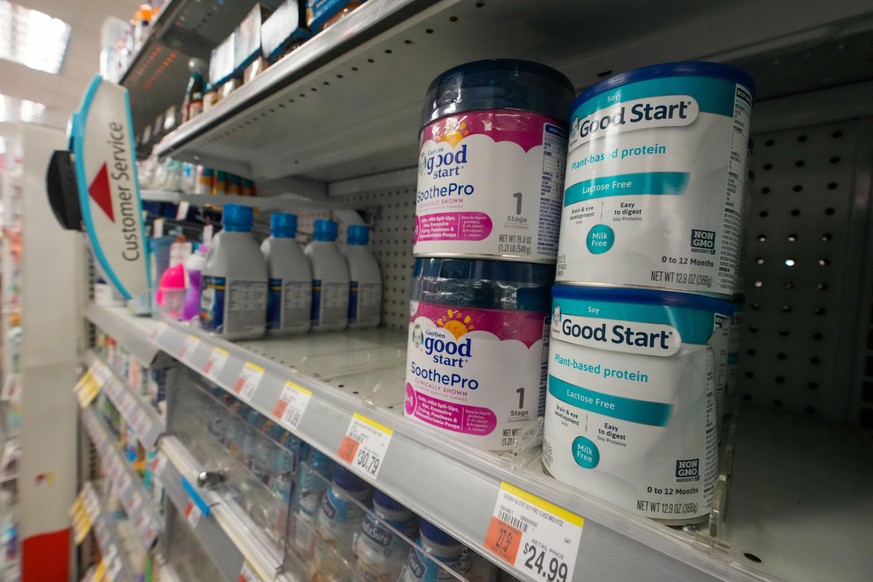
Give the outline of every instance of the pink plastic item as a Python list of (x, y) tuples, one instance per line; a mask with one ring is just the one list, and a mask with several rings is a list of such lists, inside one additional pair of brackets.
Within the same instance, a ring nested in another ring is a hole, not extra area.
[(167, 269), (162, 276), (155, 297), (160, 313), (176, 319), (180, 317), (185, 295), (185, 272), (182, 263)]

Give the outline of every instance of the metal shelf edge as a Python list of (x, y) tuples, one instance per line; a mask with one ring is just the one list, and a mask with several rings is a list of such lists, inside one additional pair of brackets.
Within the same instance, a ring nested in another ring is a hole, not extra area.
[(95, 325), (118, 341), (139, 360), (142, 365), (149, 367), (153, 364), (160, 350), (156, 343), (150, 339), (157, 322), (148, 317), (137, 317), (131, 314), (123, 307), (107, 307), (91, 303), (85, 308), (85, 317)]

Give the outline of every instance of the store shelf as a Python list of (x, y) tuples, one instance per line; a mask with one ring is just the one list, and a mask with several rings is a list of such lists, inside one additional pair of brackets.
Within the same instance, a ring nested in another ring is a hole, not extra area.
[(138, 538), (146, 551), (150, 549), (158, 535), (163, 531), (164, 524), (150, 497), (143, 488), (140, 479), (123, 457), (116, 441), (98, 413), (90, 407), (82, 409), (82, 423), (92, 441), (100, 459), (104, 472), (111, 481), (127, 515), (134, 527)]
[[(437, 3), (409, 0), (372, 0), (211, 108), (165, 137), (157, 146), (158, 154), (197, 162), (260, 180), (269, 180), (292, 175), (330, 182), (416, 166), (422, 101), (430, 80), (446, 69), (465, 62), (498, 56), (519, 57), (555, 66), (569, 76), (578, 90), (611, 73), (657, 62), (694, 59), (740, 62), (757, 74), (760, 99), (780, 94), (781, 76), (772, 71), (779, 56), (805, 47), (812, 39), (833, 38), (835, 43), (870, 26), (864, 19), (845, 25), (844, 19), (871, 15), (870, 4), (857, 0), (826, 8), (812, 1), (759, 3), (752, 0), (736, 0), (720, 3), (717, 9), (686, 0), (657, 7), (642, 1), (623, 6), (620, 13), (611, 5), (545, 3), (534, 8), (525, 0), (492, 1), (446, 0)], [(807, 66), (802, 76), (823, 85), (857, 77), (858, 70), (834, 70), (832, 57), (817, 70)]]
[(110, 582), (128, 582), (134, 580), (133, 572), (118, 535), (103, 501), (90, 482), (85, 482), (82, 492), (87, 510), (106, 570), (106, 579)]
[(161, 10), (150, 26), (151, 32), (141, 48), (133, 58), (127, 71), (121, 76), (120, 84), (129, 89), (135, 132), (139, 133), (157, 117), (172, 105), (180, 106), (190, 75), (187, 64), (190, 57), (200, 58), (208, 62), (211, 50), (229, 35), (256, 3), (254, 0), (236, 0), (232, 2), (222, 2), (195, 0), (171, 0), (164, 3)]
[(141, 199), (146, 202), (187, 203), (194, 206), (201, 206), (205, 205), (222, 206), (229, 204), (234, 204), (253, 207), (266, 211), (285, 211), (290, 212), (314, 209), (340, 209), (347, 208), (347, 205), (327, 200), (294, 199), (280, 196), (258, 197), (247, 197), (232, 195), (207, 195), (155, 190), (143, 190), (141, 194)]
[[(203, 470), (180, 442), (173, 437), (165, 437), (160, 444), (161, 454), (165, 460), (159, 460), (158, 476), (170, 500), (179, 512), (187, 517), (195, 535), (214, 562), (227, 582), (234, 582), (238, 580), (244, 564), (248, 563), (264, 581), (292, 579), (277, 576), (283, 559), (260, 530), (228, 494), (222, 495), (220, 486), (214, 489), (200, 488), (196, 486), (198, 474)], [(193, 504), (203, 514), (194, 521), (189, 515)]]
[[(869, 557), (871, 502), (868, 484), (873, 481), (873, 453), (857, 431), (828, 429), (808, 419), (743, 411), (737, 433), (734, 485), (728, 492), (727, 523), (713, 540), (706, 533), (665, 527), (594, 499), (544, 475), (538, 459), (523, 461), (475, 450), (402, 417), (405, 353), (402, 334), (385, 330), (309, 335), (299, 338), (228, 343), (186, 326), (170, 323), (156, 337), (163, 349), (335, 459), (354, 412), (361, 414), (395, 430), (377, 479), (361, 475), (420, 514), (434, 521), (486, 556), (483, 546), (501, 483), (506, 482), (585, 518), (576, 567), (590, 579), (691, 580), (720, 579), (751, 580), (774, 579), (813, 580), (826, 578), (833, 572), (844, 572), (843, 580), (864, 580), (859, 574), (873, 568), (873, 557)], [(296, 429), (272, 413), (287, 381), (311, 390), (313, 394)], [(248, 400), (240, 389), (240, 372), (248, 362), (265, 371)], [(840, 507), (821, 526), (812, 527), (822, 503)], [(215, 374), (216, 350), (227, 353), (225, 365)], [(839, 544), (839, 553), (808, 552), (808, 548), (829, 547)], [(213, 360), (212, 374), (204, 374), (204, 367)], [(745, 553), (764, 558), (759, 565)], [(826, 450), (843, 451), (840, 455), (827, 455)], [(828, 485), (839, 474), (842, 483)], [(512, 573), (527, 580), (520, 571)]]
[(160, 350), (151, 339), (152, 334), (157, 324), (151, 317), (138, 317), (133, 315), (126, 309), (122, 307), (106, 307), (92, 303), (87, 306), (85, 313), (85, 317), (96, 326), (111, 336), (128, 350), (143, 366), (150, 367), (154, 364)]
[(90, 349), (84, 356), (84, 361), (95, 376), (112, 403), (121, 414), (127, 424), (133, 427), (139, 441), (146, 450), (154, 448), (158, 438), (165, 430), (165, 424), (159, 415), (147, 402), (143, 401), (142, 396), (128, 386), (126, 382), (117, 376), (108, 364)]

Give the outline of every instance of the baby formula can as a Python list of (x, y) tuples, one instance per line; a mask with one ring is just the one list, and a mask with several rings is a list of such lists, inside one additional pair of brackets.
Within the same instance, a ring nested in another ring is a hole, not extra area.
[(557, 269), (557, 282), (642, 287), (698, 293), (729, 298), (735, 290), (742, 237), (744, 181), (754, 83), (748, 75), (729, 66), (705, 62), (682, 62), (644, 67), (602, 81), (581, 94), (573, 105)]
[(546, 361), (549, 332), (549, 291), (554, 269), (551, 265), (476, 260), (428, 258), (416, 260), (411, 288), (410, 319), (407, 363), (405, 415), (442, 430), (478, 448), (497, 451), (511, 450), (520, 431), (542, 414), (545, 394)]
[(697, 522), (708, 515), (718, 469), (714, 350), (709, 342), (719, 333), (715, 320), (732, 312), (732, 303), (702, 296), (631, 289), (612, 289), (557, 286), (553, 288), (553, 302), (548, 387), (544, 422), (543, 465), (553, 477), (633, 512), (674, 525)]
[(469, 63), (446, 71), (433, 81), (428, 90), (423, 112), (413, 252), (416, 257), (460, 256), (555, 264), (565, 167), (568, 117), (573, 96), (572, 84), (563, 74), (541, 64), (509, 59), (496, 59)]

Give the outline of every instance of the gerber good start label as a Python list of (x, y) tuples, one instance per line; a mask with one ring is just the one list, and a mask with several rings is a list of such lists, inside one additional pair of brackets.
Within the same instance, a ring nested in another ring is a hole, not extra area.
[(631, 71), (628, 82), (577, 100), (572, 117), (556, 279), (560, 282), (631, 286), (729, 296), (735, 291), (742, 238), (745, 172), (752, 100), (751, 89), (738, 82), (739, 72), (719, 69), (715, 76), (679, 76)]
[(541, 312), (460, 308), (412, 301), (408, 347), (405, 415), (450, 432), (456, 437), (482, 449), (498, 451), (511, 449), (518, 434), (529, 422), (542, 415), (545, 393), (546, 358), (548, 346), (548, 314)]
[(413, 252), (416, 257), (455, 256), (508, 259), (529, 262), (554, 263), (556, 258), (567, 141), (566, 125), (546, 116), (520, 111), (484, 110), (443, 117), (425, 126), (421, 138)]

